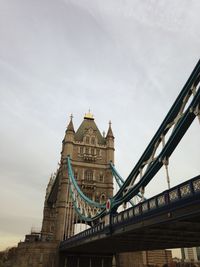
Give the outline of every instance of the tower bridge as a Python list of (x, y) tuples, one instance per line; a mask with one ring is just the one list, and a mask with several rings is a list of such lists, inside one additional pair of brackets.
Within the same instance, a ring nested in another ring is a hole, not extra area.
[[(124, 180), (117, 171), (114, 162), (114, 136), (110, 122), (106, 135), (100, 133), (93, 116), (89, 111), (85, 116), (79, 128), (75, 132), (72, 115), (66, 130), (62, 145), (60, 164), (58, 170), (50, 180), (47, 188), (44, 206), (43, 222), (39, 240), (30, 242), (27, 240), (19, 245), (19, 253), (26, 251), (27, 256), (23, 264), (17, 266), (42, 266), (79, 267), (92, 266), (111, 267), (113, 263), (113, 255), (128, 252), (159, 249), (200, 246), (200, 212), (199, 208), (200, 196), (200, 175), (189, 180), (186, 176), (184, 182), (170, 189), (170, 181), (168, 173), (169, 159), (184, 135), (195, 119), (200, 119), (200, 61), (199, 61), (190, 76), (159, 128), (128, 177)], [(168, 185), (165, 191), (149, 199), (146, 199), (145, 190), (161, 168), (165, 168)], [(75, 235), (76, 226), (81, 224), (88, 228)], [(117, 183), (120, 190), (113, 196), (113, 178)], [(39, 261), (36, 255), (36, 250), (41, 256)], [(32, 265), (25, 265), (31, 259)]]

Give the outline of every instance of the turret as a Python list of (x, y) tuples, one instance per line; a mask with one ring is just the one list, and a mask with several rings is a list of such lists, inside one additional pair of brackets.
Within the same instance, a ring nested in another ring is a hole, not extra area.
[(64, 237), (69, 237), (74, 234), (75, 211), (73, 209), (72, 201), (69, 192), (69, 180), (66, 163), (66, 157), (70, 155), (72, 162), (72, 167), (74, 175), (81, 187), (85, 195), (94, 200), (102, 202), (113, 195), (113, 177), (109, 166), (109, 162), (114, 160), (114, 138), (111, 127), (111, 122), (109, 125), (107, 136), (102, 136), (95, 122), (94, 117), (89, 110), (89, 112), (85, 114), (84, 119), (77, 130), (75, 132), (71, 115), (65, 134), (61, 155), (62, 156), (61, 163), (57, 178), (58, 180), (58, 185), (55, 209), (56, 207), (56, 212), (54, 236), (55, 240), (63, 240)]
[(75, 133), (72, 118), (73, 120), (73, 116), (71, 114), (70, 119), (70, 121), (68, 125), (66, 130), (65, 135), (63, 142), (62, 150), (61, 155), (62, 153), (62, 158), (65, 159), (69, 154), (72, 158), (73, 149), (74, 135)]
[(109, 163), (111, 160), (114, 164), (114, 137), (113, 132), (111, 126), (111, 121), (109, 121), (109, 126), (108, 131), (106, 137), (107, 153), (107, 162)]

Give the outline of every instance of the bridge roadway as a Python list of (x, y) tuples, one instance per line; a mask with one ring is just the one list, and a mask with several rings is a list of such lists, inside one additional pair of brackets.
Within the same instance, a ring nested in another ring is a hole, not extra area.
[(185, 247), (200, 246), (200, 175), (149, 199), (129, 209), (113, 215), (107, 215), (104, 222), (82, 232), (60, 243), (60, 250), (61, 254), (82, 254), (86, 253), (95, 254), (113, 254), (117, 252), (123, 252), (148, 250)]

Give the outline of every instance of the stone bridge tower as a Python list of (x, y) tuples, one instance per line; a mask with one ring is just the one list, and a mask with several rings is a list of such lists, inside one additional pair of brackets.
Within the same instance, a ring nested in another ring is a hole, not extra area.
[[(32, 233), (25, 236), (25, 241), (19, 243), (16, 251), (16, 255), (13, 259), (13, 267), (47, 267), (51, 266), (54, 267), (59, 266), (59, 243), (65, 238), (74, 234), (74, 224), (77, 220), (69, 195), (68, 189), (69, 181), (68, 177), (66, 157), (70, 155), (73, 171), (81, 190), (90, 198), (99, 202), (104, 202), (113, 195), (113, 178), (109, 166), (110, 161), (114, 162), (114, 138), (110, 122), (106, 136), (101, 134), (97, 126), (91, 113), (85, 114), (84, 119), (76, 132), (73, 123), (71, 116), (62, 144), (61, 158), (59, 167), (56, 173), (51, 176), (47, 187), (43, 215), (43, 220), (41, 233)], [(116, 261), (116, 266), (124, 267), (135, 266), (146, 266), (147, 262), (156, 263), (160, 266), (168, 262), (166, 251), (162, 250), (160, 251), (136, 252), (124, 253), (115, 255)]]
[(77, 131), (75, 131), (72, 119), (72, 115), (66, 130), (62, 146), (60, 165), (55, 177), (51, 178), (47, 187), (44, 210), (42, 229), (42, 240), (57, 240), (59, 241), (74, 234), (74, 223), (77, 218), (69, 197), (68, 186), (68, 179), (66, 159), (68, 155), (70, 156), (75, 177), (81, 189), (88, 197), (97, 202), (104, 202), (113, 195), (113, 177), (108, 165), (110, 161), (114, 162), (114, 138), (110, 122), (106, 136), (101, 134), (94, 120), (93, 116), (90, 112), (84, 115), (84, 119)]

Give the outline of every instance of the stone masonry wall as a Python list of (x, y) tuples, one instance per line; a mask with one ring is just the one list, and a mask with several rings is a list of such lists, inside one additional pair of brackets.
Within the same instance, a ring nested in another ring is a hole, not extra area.
[(41, 242), (37, 241), (39, 242), (33, 242), (29, 243), (27, 242), (23, 242), (19, 243), (17, 248), (16, 255), (15, 259), (14, 259), (12, 267), (56, 267), (57, 265), (58, 258), (57, 254), (58, 248), (58, 243), (56, 242)]

